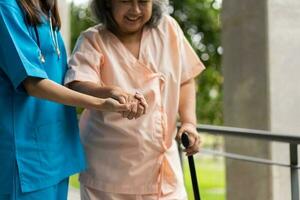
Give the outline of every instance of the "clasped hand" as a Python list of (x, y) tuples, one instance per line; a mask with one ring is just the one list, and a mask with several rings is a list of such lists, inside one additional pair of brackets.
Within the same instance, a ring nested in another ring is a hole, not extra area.
[(147, 112), (148, 105), (143, 95), (137, 92), (133, 95), (126, 92), (120, 88), (119, 87), (115, 87), (110, 90), (110, 97), (116, 100), (121, 104), (126, 104), (128, 105), (128, 109), (125, 111), (120, 111), (120, 112), (124, 118), (128, 118), (130, 120), (138, 118)]

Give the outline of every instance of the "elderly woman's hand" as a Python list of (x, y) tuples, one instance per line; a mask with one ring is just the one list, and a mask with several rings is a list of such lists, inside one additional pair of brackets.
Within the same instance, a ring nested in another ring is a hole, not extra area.
[(123, 117), (126, 118), (130, 119), (130, 120), (135, 118), (135, 119), (140, 117), (141, 115), (145, 114), (147, 109), (148, 105), (143, 95), (139, 93), (137, 93), (133, 95), (126, 92), (120, 88), (118, 87), (113, 87), (110, 92), (110, 97), (116, 99), (120, 103), (125, 104), (129, 104), (130, 108), (130, 110), (125, 112), (122, 112)]
[(145, 114), (148, 106), (144, 97), (142, 94), (136, 93), (137, 94), (133, 95), (128, 94), (127, 102), (130, 104), (130, 111), (124, 112), (123, 113), (123, 117), (130, 119), (130, 120), (136, 118), (134, 119), (138, 118), (144, 114)]
[(177, 134), (176, 139), (177, 140), (180, 142), (181, 142), (181, 137), (184, 132), (185, 132), (188, 134), (189, 142), (189, 147), (183, 150), (187, 154), (185, 155), (190, 156), (199, 152), (201, 143), (202, 143), (201, 138), (197, 131), (196, 126), (190, 123), (183, 123), (180, 128)]

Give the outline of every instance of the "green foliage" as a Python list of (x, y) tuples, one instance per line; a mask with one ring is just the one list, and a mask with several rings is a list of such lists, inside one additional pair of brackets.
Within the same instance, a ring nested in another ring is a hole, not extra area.
[[(220, 24), (219, 20), (221, 0), (170, 0), (170, 13), (177, 20), (194, 49), (205, 65), (206, 69), (197, 79), (197, 115), (199, 123), (212, 124), (219, 125), (223, 123), (222, 100), (222, 88), (223, 78), (221, 74), (221, 57), (222, 49), (220, 46)], [(71, 47), (73, 48), (80, 32), (95, 24), (87, 7), (78, 7), (71, 3)]]
[(96, 23), (93, 19), (90, 10), (85, 6), (77, 6), (73, 3), (72, 2), (70, 6), (71, 8), (71, 49), (73, 49), (76, 43), (77, 39), (82, 31), (83, 31), (90, 27), (95, 25)]
[(220, 21), (219, 23), (220, 14), (221, 0), (173, 0), (170, 2), (172, 15), (178, 22), (183, 30), (186, 36), (205, 65), (206, 69), (197, 80), (198, 85), (197, 98), (197, 115), (199, 123), (211, 124), (215, 124), (219, 125), (223, 123), (222, 100), (222, 88), (223, 78), (221, 74), (221, 57), (222, 49), (220, 45)]

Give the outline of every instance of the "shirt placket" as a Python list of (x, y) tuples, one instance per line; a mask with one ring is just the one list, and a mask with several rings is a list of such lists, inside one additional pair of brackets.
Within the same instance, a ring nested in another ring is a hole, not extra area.
[(168, 139), (167, 135), (168, 133), (168, 129), (167, 116), (166, 111), (163, 105), (163, 102), (162, 95), (164, 91), (165, 85), (165, 78), (163, 74), (160, 74), (159, 77), (159, 102), (160, 102), (158, 106), (159, 111), (162, 130), (160, 134), (162, 134), (161, 149), (161, 153), (159, 157), (159, 164), (160, 166), (158, 180), (158, 199), (160, 199), (161, 193), (166, 194), (172, 191), (172, 184), (174, 180), (174, 174), (169, 165), (168, 161), (166, 157), (166, 153), (170, 145), (168, 145)]

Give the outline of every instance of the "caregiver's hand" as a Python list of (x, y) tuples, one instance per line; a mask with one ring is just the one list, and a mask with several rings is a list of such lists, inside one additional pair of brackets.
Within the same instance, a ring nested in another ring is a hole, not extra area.
[(131, 107), (130, 104), (126, 103), (122, 104), (116, 100), (111, 98), (108, 98), (104, 100), (104, 104), (103, 102), (101, 106), (100, 104), (100, 110), (112, 112), (129, 112)]
[(194, 125), (190, 123), (183, 123), (176, 136), (176, 140), (180, 142), (181, 141), (181, 137), (184, 132), (185, 132), (188, 134), (189, 142), (190, 146), (182, 151), (186, 152), (187, 157), (188, 156), (190, 156), (199, 152), (201, 143), (202, 143), (200, 135), (199, 135), (195, 126), (196, 125)]
[(115, 87), (110, 88), (109, 93), (109, 97), (114, 99), (118, 101), (119, 103), (124, 104), (128, 102), (128, 99), (130, 94), (129, 94), (120, 88), (118, 87), (113, 86)]

